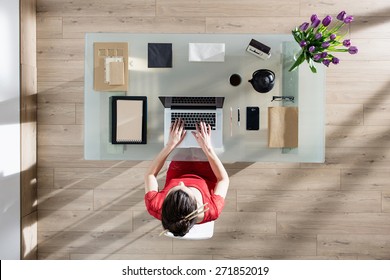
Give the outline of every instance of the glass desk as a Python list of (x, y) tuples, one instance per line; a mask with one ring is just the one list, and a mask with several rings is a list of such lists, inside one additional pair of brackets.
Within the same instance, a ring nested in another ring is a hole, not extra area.
[[(149, 160), (154, 158), (163, 146), (163, 115), (164, 109), (158, 97), (164, 95), (197, 96), (225, 96), (223, 109), (224, 149), (217, 152), (223, 162), (324, 162), (325, 148), (324, 124), (325, 90), (325, 69), (320, 66), (317, 74), (312, 74), (308, 66), (304, 64), (296, 71), (288, 72), (295, 54), (299, 51), (299, 47), (291, 35), (225, 34), (140, 34), (118, 33), (87, 33), (85, 40), (85, 67), (84, 108), (85, 119), (84, 130), (84, 159), (95, 160)], [(147, 144), (119, 145), (110, 143), (110, 97), (114, 95), (147, 96)], [(93, 42), (129, 42), (129, 71), (128, 92), (97, 92), (93, 90)], [(299, 106), (298, 148), (268, 148), (268, 122), (267, 118), (269, 106)], [(225, 43), (225, 62), (188, 62), (189, 43)], [(147, 47), (148, 43), (172, 43), (173, 61), (173, 68), (147, 68)], [(257, 69), (270, 69), (275, 73), (276, 81), (274, 88), (269, 92), (264, 94), (256, 92), (248, 81)], [(265, 61), (245, 51), (252, 38), (271, 47), (271, 57)], [(258, 106), (260, 110), (260, 131), (246, 131), (246, 106)], [(170, 156), (180, 160), (188, 159), (194, 156), (201, 161), (205, 158), (202, 152), (196, 148), (178, 149)], [(233, 87), (228, 80), (235, 72), (243, 78), (241, 84)], [(295, 96), (294, 103), (287, 101), (271, 101), (273, 96)], [(241, 111), (240, 127), (237, 121), (237, 108)], [(230, 107), (233, 111), (232, 130), (230, 124)]]

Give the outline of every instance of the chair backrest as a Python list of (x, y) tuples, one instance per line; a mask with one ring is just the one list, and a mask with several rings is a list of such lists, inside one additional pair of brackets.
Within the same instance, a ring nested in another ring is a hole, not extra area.
[(174, 236), (172, 233), (168, 232), (165, 233), (165, 236), (178, 239), (189, 240), (201, 240), (208, 239), (212, 237), (214, 232), (214, 221), (213, 221), (202, 224), (195, 224), (186, 235), (182, 237), (178, 236)]

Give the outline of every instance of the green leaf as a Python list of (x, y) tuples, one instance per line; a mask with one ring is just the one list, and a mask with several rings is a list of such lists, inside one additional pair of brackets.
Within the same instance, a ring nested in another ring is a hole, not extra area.
[(309, 61), (309, 66), (312, 72), (313, 73), (317, 73), (317, 71), (314, 65), (314, 62), (311, 58)]
[(304, 53), (301, 53), (295, 62), (289, 70), (290, 72), (294, 70), (301, 64), (305, 61), (305, 57)]
[(310, 70), (311, 68), (312, 73), (317, 73), (317, 71), (315, 67), (313, 66), (315, 65), (311, 66), (309, 64)]
[(300, 43), (304, 38), (304, 34), (300, 30), (296, 28), (296, 29), (292, 31), (292, 34), (297, 43)]

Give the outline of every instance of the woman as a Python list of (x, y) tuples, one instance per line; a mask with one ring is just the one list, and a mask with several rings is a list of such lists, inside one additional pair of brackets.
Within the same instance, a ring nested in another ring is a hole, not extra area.
[(196, 126), (196, 131), (191, 132), (199, 145), (207, 157), (208, 162), (184, 161), (172, 161), (168, 169), (166, 179), (166, 184), (162, 190), (158, 192), (158, 184), (156, 178), (170, 153), (179, 145), (186, 135), (186, 131), (184, 128), (184, 122), (180, 120), (176, 120), (171, 126), (169, 139), (166, 145), (152, 162), (145, 175), (145, 202), (148, 212), (153, 216), (162, 221), (163, 228), (177, 236), (184, 236), (191, 228), (195, 223), (204, 223), (217, 219), (224, 206), (224, 202), (229, 186), (229, 177), (223, 165), (214, 150), (211, 144), (211, 127), (203, 122)]

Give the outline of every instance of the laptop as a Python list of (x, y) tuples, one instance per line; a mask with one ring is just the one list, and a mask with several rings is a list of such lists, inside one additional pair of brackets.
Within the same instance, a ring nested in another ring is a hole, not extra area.
[(212, 130), (211, 135), (211, 144), (216, 149), (223, 149), (223, 109), (224, 97), (209, 97), (171, 96), (158, 96), (164, 107), (164, 146), (167, 142), (169, 137), (171, 123), (177, 118), (183, 119), (187, 133), (185, 137), (178, 147), (179, 148), (187, 148), (200, 147), (191, 132), (197, 129), (194, 123), (198, 123), (202, 120), (210, 125)]

